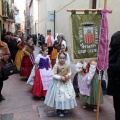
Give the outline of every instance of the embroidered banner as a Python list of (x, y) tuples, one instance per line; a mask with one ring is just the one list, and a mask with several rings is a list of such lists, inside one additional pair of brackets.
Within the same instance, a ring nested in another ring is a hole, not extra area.
[(73, 49), (74, 59), (80, 59), (89, 58), (93, 58), (97, 57), (98, 45), (99, 40), (99, 36), (101, 21), (101, 14), (72, 14), (72, 24), (73, 40)]

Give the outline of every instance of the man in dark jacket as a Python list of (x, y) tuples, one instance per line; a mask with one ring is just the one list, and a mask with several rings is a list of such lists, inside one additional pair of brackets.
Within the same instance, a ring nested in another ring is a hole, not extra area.
[(109, 61), (108, 76), (108, 83), (107, 94), (113, 96), (113, 101), (115, 112), (115, 120), (120, 120), (120, 31), (117, 32), (112, 35), (110, 45), (111, 50), (109, 52)]

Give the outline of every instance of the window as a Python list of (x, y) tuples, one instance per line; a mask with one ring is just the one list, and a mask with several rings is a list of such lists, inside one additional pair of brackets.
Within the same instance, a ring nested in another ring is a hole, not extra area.
[(98, 0), (92, 0), (92, 9), (96, 9), (96, 1)]

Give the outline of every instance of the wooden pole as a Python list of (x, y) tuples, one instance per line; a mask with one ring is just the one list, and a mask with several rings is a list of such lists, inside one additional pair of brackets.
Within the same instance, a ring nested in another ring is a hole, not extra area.
[[(96, 120), (99, 120), (99, 113), (100, 103), (100, 99), (101, 87), (102, 76), (102, 72), (101, 70), (99, 75), (100, 75), (99, 79), (100, 78), (98, 85), (98, 96), (97, 107)], [(106, 9), (107, 5), (107, 0), (104, 0), (104, 9)]]
[(102, 75), (102, 71), (100, 71), (99, 76), (98, 89), (98, 94), (97, 103), (97, 107), (96, 120), (99, 120), (99, 113), (100, 103), (100, 99), (101, 89), (101, 85)]
[(104, 0), (104, 9), (108, 8), (107, 7), (107, 0)]

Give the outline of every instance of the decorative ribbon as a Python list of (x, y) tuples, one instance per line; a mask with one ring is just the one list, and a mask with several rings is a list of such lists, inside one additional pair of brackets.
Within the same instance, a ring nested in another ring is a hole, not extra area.
[(104, 70), (106, 70), (108, 67), (108, 47), (109, 49), (108, 44), (108, 24), (107, 13), (112, 13), (112, 11), (111, 10), (107, 10), (105, 9), (101, 11), (102, 15), (102, 18), (100, 30), (99, 42), (98, 47), (98, 53), (97, 57), (98, 55), (97, 62), (97, 68), (99, 71)]
[(35, 59), (33, 54), (30, 54), (30, 59), (33, 65), (34, 65)]

